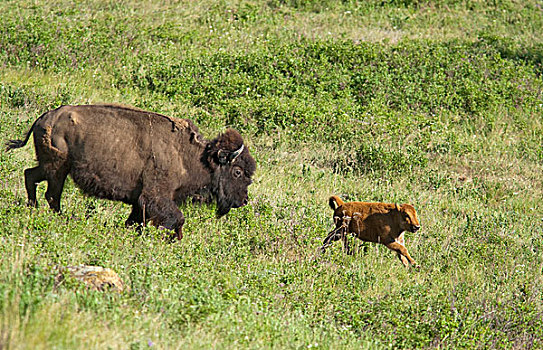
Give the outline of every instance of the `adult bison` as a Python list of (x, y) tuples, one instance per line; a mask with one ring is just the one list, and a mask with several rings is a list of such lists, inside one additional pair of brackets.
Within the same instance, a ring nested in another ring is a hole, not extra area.
[(78, 106), (64, 106), (45, 113), (34, 122), (24, 140), (12, 140), (7, 143), (8, 150), (25, 146), (33, 132), (38, 166), (24, 171), (29, 206), (37, 206), (36, 193), (37, 184), (45, 180), (49, 183), (45, 196), (51, 208), (60, 213), (60, 201), (65, 179), (69, 173), (74, 181), (85, 193), (101, 198), (120, 201), (132, 205), (132, 211), (126, 221), (127, 225), (151, 222), (157, 227), (161, 226), (174, 231), (177, 238), (181, 239), (184, 217), (177, 207), (178, 203), (199, 192), (211, 193), (216, 200), (218, 217), (227, 214), (230, 209), (245, 205), (248, 199), (247, 190), (255, 169), (255, 162), (237, 130), (229, 129), (211, 141), (202, 138), (196, 126), (189, 119), (178, 119), (129, 107), (113, 105), (82, 105)]

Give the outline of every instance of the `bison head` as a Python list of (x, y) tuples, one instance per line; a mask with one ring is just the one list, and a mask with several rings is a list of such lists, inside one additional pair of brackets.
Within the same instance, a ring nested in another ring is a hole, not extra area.
[(237, 208), (246, 205), (248, 201), (248, 187), (252, 182), (251, 178), (256, 168), (256, 164), (247, 147), (243, 144), (243, 140), (241, 136), (236, 130), (228, 129), (225, 133), (220, 135), (213, 140), (209, 142), (204, 153), (204, 161), (212, 171), (212, 179), (210, 189), (217, 202), (217, 215), (222, 216), (228, 213), (231, 208)]
[(409, 204), (402, 204), (399, 210), (402, 216), (401, 227), (404, 231), (415, 232), (420, 229), (420, 225), (415, 208)]

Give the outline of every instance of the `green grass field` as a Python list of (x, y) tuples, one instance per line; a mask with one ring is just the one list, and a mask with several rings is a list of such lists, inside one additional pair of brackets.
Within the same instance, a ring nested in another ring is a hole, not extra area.
[[(123, 204), (85, 197), (69, 179), (63, 194), (63, 215), (52, 214), (44, 201), (45, 183), (39, 187), (40, 208), (27, 209), (23, 170), (36, 164), (32, 145), (9, 153), (0, 150), (0, 349), (199, 349), (282, 348), (286, 349), (421, 348), (543, 348), (543, 1), (405, 0), (132, 1), (3, 0), (0, 4), (0, 127), (2, 142), (23, 136), (39, 114), (63, 104), (120, 103), (193, 120), (208, 139), (231, 126), (241, 131), (258, 165), (248, 205), (216, 220), (213, 207), (181, 206), (186, 218), (183, 241), (172, 244), (162, 238), (163, 232), (150, 226), (140, 234), (123, 226), (130, 209)], [(333, 224), (328, 198), (334, 193), (351, 200), (411, 203), (418, 209), (422, 230), (406, 234), (407, 246), (421, 269), (405, 268), (385, 246), (364, 243), (353, 256), (344, 255), (339, 242), (320, 256), (317, 251)], [(56, 267), (82, 264), (114, 268), (132, 289), (124, 294), (95, 292), (74, 281), (55, 283)]]

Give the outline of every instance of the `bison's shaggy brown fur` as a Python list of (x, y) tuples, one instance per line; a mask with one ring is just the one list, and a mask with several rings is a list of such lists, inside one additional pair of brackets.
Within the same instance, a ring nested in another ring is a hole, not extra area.
[(333, 242), (342, 239), (344, 243), (345, 249), (349, 253), (347, 234), (351, 233), (361, 240), (376, 243), (382, 243), (390, 249), (396, 252), (402, 263), (406, 266), (410, 264), (418, 266), (415, 261), (410, 255), (404, 244), (404, 231), (414, 232), (418, 231), (420, 227), (415, 208), (409, 204), (401, 204), (403, 205), (382, 203), (352, 202), (345, 203), (337, 196), (333, 196), (329, 198), (329, 204), (334, 212), (334, 220), (336, 228), (330, 232), (323, 243), (322, 251)]
[(63, 106), (44, 114), (34, 122), (24, 140), (12, 140), (7, 143), (8, 150), (25, 146), (32, 132), (39, 166), (25, 170), (25, 182), (29, 205), (37, 206), (36, 185), (45, 180), (49, 183), (45, 196), (51, 208), (58, 212), (65, 179), (69, 175), (85, 193), (101, 198), (121, 201), (132, 205), (132, 211), (127, 220), (126, 225), (142, 224), (150, 220), (154, 225), (173, 230), (179, 239), (185, 216), (178, 210), (176, 203), (203, 192), (211, 194), (217, 201), (217, 212), (219, 216), (226, 214), (230, 209), (245, 205), (248, 199), (247, 190), (255, 169), (255, 162), (239, 133), (231, 128), (211, 141), (203, 140), (197, 128), (189, 119), (179, 119), (120, 105), (85, 105), (81, 106)]

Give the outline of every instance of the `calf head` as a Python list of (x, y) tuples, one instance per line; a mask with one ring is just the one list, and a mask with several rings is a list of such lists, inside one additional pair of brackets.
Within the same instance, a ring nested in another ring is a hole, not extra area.
[(403, 204), (397, 207), (401, 215), (400, 228), (403, 230), (411, 232), (415, 232), (420, 229), (420, 225), (415, 208), (409, 204)]
[(237, 208), (246, 205), (248, 201), (248, 187), (252, 182), (251, 178), (255, 171), (256, 165), (254, 158), (250, 154), (248, 148), (244, 146), (242, 137), (236, 130), (228, 129), (227, 131), (208, 143), (204, 156), (204, 160), (211, 169), (212, 173), (211, 191), (217, 201), (217, 215), (222, 216), (228, 213), (231, 208)]

